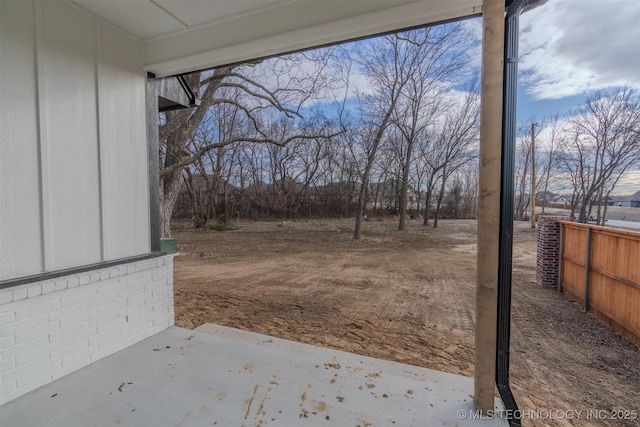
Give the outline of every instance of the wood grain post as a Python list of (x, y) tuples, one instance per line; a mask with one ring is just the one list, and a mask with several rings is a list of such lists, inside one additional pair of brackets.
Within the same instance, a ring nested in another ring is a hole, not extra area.
[(502, 137), (503, 74), (504, 52), (504, 22), (505, 4), (503, 0), (485, 0), (483, 6), (483, 25), (480, 146), (477, 268), (476, 291), (475, 369), (474, 374), (474, 403), (477, 410), (484, 413), (494, 409), (495, 372), (496, 366), (497, 304), (498, 270), (499, 266), (499, 229), (500, 209)]

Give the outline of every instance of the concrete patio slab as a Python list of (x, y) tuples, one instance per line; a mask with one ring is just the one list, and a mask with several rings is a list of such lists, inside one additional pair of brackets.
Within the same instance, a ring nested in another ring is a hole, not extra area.
[[(505, 419), (475, 420), (472, 401), (473, 381), (469, 378), (280, 339), (230, 328), (207, 324), (192, 331), (173, 327), (0, 407), (0, 425), (5, 426), (252, 426), (452, 426), (507, 426)], [(496, 411), (502, 406), (496, 400)]]

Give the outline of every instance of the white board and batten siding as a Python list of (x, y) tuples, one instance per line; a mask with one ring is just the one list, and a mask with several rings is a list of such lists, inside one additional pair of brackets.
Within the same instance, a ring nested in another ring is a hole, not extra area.
[(146, 75), (143, 69), (143, 48), (141, 43), (94, 16), (63, 2), (1, 1), (0, 9), (0, 181), (0, 280), (3, 280), (140, 255), (150, 252), (148, 157), (146, 133)]

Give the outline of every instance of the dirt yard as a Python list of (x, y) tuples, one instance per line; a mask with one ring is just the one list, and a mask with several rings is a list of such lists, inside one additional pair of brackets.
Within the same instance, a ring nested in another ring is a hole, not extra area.
[[(353, 219), (288, 222), (240, 222), (233, 231), (190, 230), (178, 224), (173, 232), (179, 243), (179, 254), (175, 259), (175, 313), (178, 326), (190, 328), (209, 322), (370, 356), (469, 376), (473, 376), (474, 348), (476, 245), (476, 221), (457, 220), (441, 221), (437, 230), (423, 227), (417, 220), (409, 222), (407, 232), (396, 232), (397, 222), (392, 219), (364, 223), (363, 241), (352, 241)], [(573, 410), (640, 410), (640, 350), (551, 289), (543, 289), (535, 284), (536, 233), (526, 221), (515, 226), (511, 363), (511, 386), (522, 409)], [(639, 425), (640, 421), (525, 421), (524, 425)]]

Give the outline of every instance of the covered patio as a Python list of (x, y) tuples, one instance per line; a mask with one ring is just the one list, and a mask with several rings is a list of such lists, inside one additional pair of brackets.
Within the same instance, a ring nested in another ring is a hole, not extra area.
[[(0, 423), (9, 426), (165, 426), (288, 426), (311, 425), (362, 426), (507, 426), (506, 419), (481, 420), (473, 405), (473, 382), (470, 378), (294, 342), (212, 324), (205, 324), (194, 330), (173, 327), (6, 404), (1, 408)], [(495, 410), (498, 415), (501, 403), (496, 398)]]
[[(0, 2), (3, 44), (0, 71), (3, 105), (0, 124), (9, 128), (8, 155), (2, 159), (3, 201), (0, 205), (3, 223), (0, 292), (3, 344), (0, 425), (222, 425), (308, 425), (489, 426), (507, 425), (507, 420), (476, 420), (474, 409), (489, 414), (502, 407), (496, 400), (496, 384), (508, 410), (518, 409), (508, 386), (511, 224), (501, 211), (503, 76), (506, 6), (518, 11), (531, 0), (414, 0), (327, 1), (284, 0), (228, 2), (214, 0), (198, 2), (85, 0), (49, 1)], [(190, 331), (173, 327), (172, 258), (160, 248), (158, 176), (158, 78), (401, 30), (482, 15), (483, 25), (477, 285), (475, 379), (467, 378), (209, 325)], [(505, 106), (513, 114), (516, 105)]]

